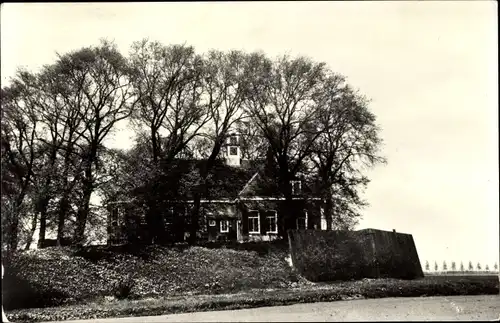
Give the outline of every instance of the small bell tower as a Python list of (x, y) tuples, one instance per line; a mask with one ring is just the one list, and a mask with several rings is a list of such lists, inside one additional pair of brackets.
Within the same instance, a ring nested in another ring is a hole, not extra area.
[(230, 166), (240, 167), (241, 163), (241, 157), (240, 140), (239, 136), (235, 133), (230, 133), (226, 139), (226, 164)]

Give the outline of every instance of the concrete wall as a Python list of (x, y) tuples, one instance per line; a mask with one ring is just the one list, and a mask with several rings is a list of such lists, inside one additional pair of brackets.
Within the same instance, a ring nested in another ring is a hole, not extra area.
[(413, 239), (410, 234), (406, 234), (370, 229), (356, 231), (328, 231), (306, 230), (292, 230), (288, 231), (291, 256), (295, 268), (306, 278), (312, 281), (326, 281), (367, 278), (378, 278), (385, 277), (410, 279), (424, 277)]

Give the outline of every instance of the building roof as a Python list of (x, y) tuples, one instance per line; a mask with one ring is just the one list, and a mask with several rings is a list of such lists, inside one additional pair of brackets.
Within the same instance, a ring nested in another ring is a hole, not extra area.
[[(192, 189), (198, 182), (201, 167), (203, 167), (207, 160), (182, 159), (178, 159), (168, 165), (168, 169), (153, 182), (149, 185), (154, 185), (154, 191), (146, 187), (137, 191), (137, 193), (146, 192), (155, 192), (155, 195), (166, 200), (184, 200), (193, 198)], [(203, 199), (235, 199), (241, 190), (250, 179), (258, 170), (258, 164), (248, 162), (239, 167), (228, 166), (221, 161), (217, 161), (210, 171), (208, 178), (208, 192), (206, 196), (202, 196)]]
[[(268, 177), (264, 168), (265, 160), (260, 160), (256, 161), (242, 160), (240, 167), (226, 165), (223, 161), (218, 160), (211, 170), (208, 179), (207, 194), (201, 197), (203, 200), (233, 200), (239, 197), (269, 197), (278, 198), (282, 197), (274, 180)], [(193, 200), (193, 187), (198, 183), (200, 170), (206, 162), (206, 160), (187, 159), (178, 159), (168, 165), (162, 175), (157, 178), (155, 182), (149, 185), (154, 185), (154, 190), (150, 187), (144, 187), (144, 190), (139, 189), (136, 193), (141, 193), (141, 191), (150, 195), (153, 194), (155, 198), (163, 200)], [(301, 196), (314, 196), (313, 191), (303, 182)]]

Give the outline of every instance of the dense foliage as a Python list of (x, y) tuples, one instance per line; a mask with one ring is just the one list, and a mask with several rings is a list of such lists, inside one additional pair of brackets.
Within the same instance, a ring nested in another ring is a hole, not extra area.
[[(143, 40), (133, 44), (128, 57), (122, 55), (114, 44), (108, 41), (60, 55), (54, 63), (45, 66), (38, 72), (22, 70), (2, 90), (1, 106), (2, 118), (2, 246), (10, 251), (31, 246), (35, 230), (39, 229), (39, 245), (43, 246), (48, 230), (57, 231), (57, 245), (68, 239), (80, 246), (89, 240), (92, 224), (103, 226), (104, 210), (91, 202), (96, 196), (101, 198), (101, 205), (111, 201), (133, 199), (145, 217), (153, 241), (164, 233), (157, 231), (163, 191), (158, 187), (163, 180), (188, 192), (194, 201), (190, 216), (191, 243), (195, 239), (200, 217), (200, 200), (208, 195), (213, 188), (212, 176), (223, 154), (227, 137), (234, 132), (241, 134), (242, 155), (248, 160), (266, 160), (268, 172), (279, 194), (285, 197), (279, 232), (286, 232), (290, 222), (286, 208), (292, 198), (290, 181), (297, 177), (303, 178), (325, 199), (328, 227), (351, 228), (356, 224), (361, 208), (367, 204), (360, 194), (369, 181), (364, 172), (367, 168), (386, 161), (379, 153), (381, 142), (375, 116), (368, 108), (368, 100), (347, 84), (346, 79), (328, 68), (326, 64), (303, 57), (283, 56), (272, 60), (264, 54), (214, 50), (199, 55), (191, 46), (169, 45)], [(128, 150), (111, 149), (106, 142), (122, 121), (127, 121), (135, 130), (135, 144)], [(178, 184), (172, 174), (179, 159), (205, 159)]]

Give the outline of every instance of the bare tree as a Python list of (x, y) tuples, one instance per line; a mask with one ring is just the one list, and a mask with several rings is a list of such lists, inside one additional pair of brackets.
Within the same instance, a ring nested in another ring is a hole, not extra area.
[(266, 138), (261, 135), (258, 127), (253, 124), (251, 120), (247, 119), (237, 123), (235, 127), (235, 131), (238, 135), (240, 139), (239, 144), (241, 151), (241, 156), (243, 160), (248, 160), (252, 161), (265, 159), (266, 154), (268, 145), (267, 144)]
[(77, 129), (76, 133), (84, 140), (81, 146), (85, 149), (82, 153), (83, 168), (82, 185), (83, 192), (77, 215), (75, 233), (75, 240), (76, 244), (82, 244), (84, 240), (85, 225), (90, 209), (90, 198), (96, 187), (96, 171), (98, 171), (98, 163), (100, 151), (103, 146), (103, 141), (118, 122), (128, 117), (131, 112), (132, 96), (127, 75), (129, 71), (127, 62), (117, 49), (115, 45), (103, 40), (100, 46), (84, 48), (64, 55), (59, 58), (60, 71), (72, 88), (73, 96), (79, 99), (72, 102), (83, 124), (82, 129)]
[[(12, 86), (2, 88), (1, 102), (2, 110), (2, 169), (5, 167), (10, 170), (12, 188), (9, 200), (5, 199), (2, 193), (2, 223), (2, 229), (6, 237), (7, 247), (10, 251), (16, 250), (18, 246), (19, 222), (23, 214), (22, 209), (27, 195), (33, 183), (35, 175), (34, 169), (35, 161), (38, 157), (39, 152), (37, 148), (40, 125), (35, 102), (36, 95), (28, 85), (36, 76), (26, 71), (18, 71), (17, 75), (12, 81)], [(2, 186), (4, 186), (4, 179), (2, 175)]]
[(201, 165), (198, 183), (194, 187), (193, 194), (194, 202), (190, 220), (191, 224), (189, 241), (192, 245), (196, 240), (196, 236), (199, 226), (199, 217), (201, 198), (207, 194), (207, 178), (216, 161), (220, 156), (222, 148), (229, 133), (237, 123), (245, 119), (245, 113), (240, 107), (247, 98), (248, 70), (252, 64), (247, 59), (247, 55), (238, 51), (231, 51), (227, 53), (219, 51), (211, 51), (205, 56), (203, 67), (203, 98), (202, 103), (206, 108), (210, 117), (210, 121), (204, 129), (203, 139), (206, 145), (201, 145), (197, 148), (206, 148), (200, 154), (206, 154), (207, 158)]
[[(148, 139), (151, 147), (153, 170), (150, 175), (152, 181), (162, 171), (182, 152), (186, 150), (190, 142), (198, 135), (200, 130), (211, 118), (205, 106), (200, 103), (202, 92), (202, 60), (194, 51), (194, 47), (179, 45), (165, 46), (159, 43), (143, 40), (133, 44), (131, 56), (131, 84), (137, 99), (132, 115), (134, 121), (138, 126), (148, 129), (149, 134)], [(147, 202), (149, 206), (146, 217), (153, 239), (158, 238), (162, 235), (161, 213), (158, 209), (158, 203), (159, 197), (154, 194), (158, 189), (152, 189)], [(161, 170), (159, 163), (160, 159), (162, 163)]]
[(132, 115), (134, 121), (139, 125), (148, 128), (153, 160), (155, 164), (162, 155), (171, 159), (184, 149), (191, 139), (197, 135), (199, 130), (209, 119), (206, 112), (199, 104), (202, 89), (201, 68), (201, 58), (196, 54), (192, 46), (176, 45), (165, 46), (157, 42), (150, 42), (146, 39), (133, 44), (130, 58), (131, 68), (131, 82), (134, 92), (137, 97), (137, 102)]
[[(74, 146), (79, 137), (74, 134), (79, 125), (78, 119), (74, 118), (78, 111), (71, 111), (66, 101), (68, 93), (67, 88), (67, 79), (61, 76), (60, 65), (44, 66), (41, 72), (34, 74), (22, 71), (13, 82), (13, 87), (22, 84), (23, 91), (16, 91), (17, 95), (29, 101), (29, 106), (24, 104), (23, 108), (29, 108), (29, 112), (16, 108), (18, 112), (36, 122), (31, 143), (35, 157), (32, 162), (30, 177), (31, 183), (26, 191), (27, 202), (30, 208), (25, 210), (24, 214), (32, 214), (31, 227), (26, 234), (26, 248), (30, 247), (34, 233), (39, 221), (39, 247), (43, 246), (47, 225), (47, 218), (52, 198), (61, 197), (61, 203), (69, 202), (67, 196), (74, 186), (70, 189), (63, 189), (62, 181), (67, 178), (69, 167), (68, 161), (72, 150), (67, 148)], [(60, 224), (64, 226), (64, 219), (67, 215), (66, 210), (62, 210), (60, 217), (64, 217)], [(6, 144), (4, 150), (8, 156), (10, 145)], [(64, 165), (60, 159), (60, 155), (66, 156)], [(12, 129), (7, 125), (2, 130)], [(73, 184), (79, 177), (74, 176)], [(4, 139), (7, 143), (8, 134)], [(7, 120), (10, 114), (6, 114)]]
[[(30, 88), (35, 95), (33, 102), (36, 108), (35, 112), (42, 127), (38, 133), (38, 137), (40, 142), (39, 147), (41, 153), (40, 160), (38, 181), (35, 181), (35, 212), (40, 215), (40, 225), (39, 232), (38, 247), (42, 247), (45, 239), (47, 224), (47, 218), (49, 205), (52, 199), (59, 193), (57, 189), (57, 181), (60, 180), (60, 160), (58, 160), (59, 155), (66, 144), (66, 135), (68, 131), (75, 131), (70, 119), (66, 119), (65, 115), (68, 111), (69, 107), (65, 99), (66, 98), (64, 89), (66, 85), (66, 80), (59, 75), (57, 65), (50, 65), (44, 67), (41, 72), (37, 74), (26, 82), (26, 86)], [(36, 225), (35, 219), (31, 230), (34, 232)], [(27, 243), (26, 248), (29, 248), (31, 240)]]
[(312, 153), (308, 160), (313, 164), (317, 178), (319, 191), (322, 192), (325, 203), (325, 214), (327, 226), (327, 230), (331, 230), (333, 215), (335, 219), (337, 228), (349, 228), (356, 223), (356, 218), (360, 216), (356, 209), (364, 206), (365, 202), (359, 196), (358, 187), (365, 187), (370, 180), (362, 173), (366, 168), (371, 167), (378, 163), (385, 163), (385, 159), (377, 154), (382, 141), (378, 135), (379, 129), (375, 123), (375, 116), (367, 107), (367, 100), (362, 96), (356, 93), (345, 83), (344, 78), (338, 75), (332, 74), (324, 83), (324, 91), (316, 98), (319, 104), (317, 118), (317, 129), (322, 130), (313, 145)]
[(279, 218), (278, 230), (283, 235), (287, 228), (292, 227), (293, 217), (293, 210), (287, 210), (291, 205), (292, 195), (291, 182), (303, 167), (304, 161), (311, 153), (313, 144), (324, 129), (316, 129), (315, 121), (318, 116), (318, 106), (316, 99), (321, 90), (327, 74), (327, 70), (324, 63), (315, 63), (304, 57), (293, 59), (284, 56), (273, 63), (261, 54), (255, 54), (251, 57), (256, 67), (252, 69), (251, 84), (249, 88), (249, 93), (245, 106), (254, 124), (260, 129), (260, 135), (266, 138), (269, 154), (274, 160), (276, 169), (277, 185), (281, 194), (285, 197), (285, 201), (282, 205), (282, 212), (283, 216)]

